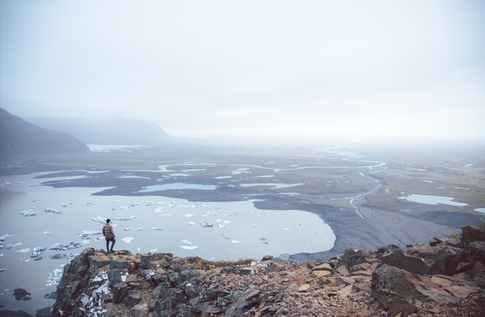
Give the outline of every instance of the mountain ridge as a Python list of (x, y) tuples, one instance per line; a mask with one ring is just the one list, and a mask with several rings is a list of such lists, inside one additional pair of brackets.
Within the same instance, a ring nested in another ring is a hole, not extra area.
[(31, 155), (45, 155), (74, 154), (89, 153), (89, 148), (81, 141), (67, 133), (53, 130), (45, 129), (28, 122), (21, 118), (11, 114), (4, 109), (0, 107), (0, 151), (2, 156)]

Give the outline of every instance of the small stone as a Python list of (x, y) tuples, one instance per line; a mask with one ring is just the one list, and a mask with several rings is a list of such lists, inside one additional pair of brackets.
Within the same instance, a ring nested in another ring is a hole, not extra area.
[(311, 286), (308, 284), (304, 284), (302, 285), (298, 288), (298, 292), (306, 292), (310, 290)]

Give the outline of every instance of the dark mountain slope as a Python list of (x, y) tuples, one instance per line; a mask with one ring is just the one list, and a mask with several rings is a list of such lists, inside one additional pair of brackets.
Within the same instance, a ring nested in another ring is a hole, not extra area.
[(21, 155), (45, 155), (79, 153), (88, 153), (89, 149), (84, 143), (72, 136), (66, 133), (44, 129), (33, 124), (27, 122), (21, 118), (13, 115), (0, 107), (0, 152), (2, 156)]
[(87, 144), (122, 145), (163, 145), (170, 142), (171, 137), (161, 129), (159, 125), (153, 122), (141, 120), (118, 118), (27, 118), (26, 120), (43, 128), (66, 132), (74, 136)]

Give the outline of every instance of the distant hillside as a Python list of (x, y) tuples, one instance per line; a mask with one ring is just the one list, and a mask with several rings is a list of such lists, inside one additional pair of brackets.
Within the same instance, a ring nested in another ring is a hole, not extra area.
[(171, 137), (161, 129), (159, 125), (153, 122), (140, 120), (117, 118), (27, 118), (26, 120), (43, 128), (62, 131), (74, 136), (87, 144), (122, 145), (161, 145), (169, 143)]
[(56, 154), (81, 153), (88, 153), (89, 149), (84, 143), (67, 133), (49, 130), (39, 127), (11, 114), (2, 108), (0, 108), (0, 151), (3, 156), (33, 154), (47, 155)]

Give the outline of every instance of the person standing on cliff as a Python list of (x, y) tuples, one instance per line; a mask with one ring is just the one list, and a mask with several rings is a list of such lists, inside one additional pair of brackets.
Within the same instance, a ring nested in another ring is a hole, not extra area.
[[(106, 240), (106, 244), (107, 252), (110, 253), (114, 252), (113, 249), (114, 246), (116, 241), (115, 239), (116, 237), (114, 233), (113, 228), (110, 224), (111, 219), (107, 219), (106, 221), (106, 225), (104, 225), (103, 230), (103, 235), (105, 236)], [(112, 242), (111, 247), (110, 249), (109, 247), (109, 242)]]

